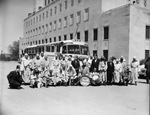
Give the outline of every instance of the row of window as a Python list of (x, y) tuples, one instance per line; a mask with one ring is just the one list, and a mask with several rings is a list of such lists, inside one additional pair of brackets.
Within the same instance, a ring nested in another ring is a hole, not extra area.
[[(109, 26), (105, 26), (103, 27), (104, 33), (104, 40), (108, 40), (109, 38)], [(146, 26), (145, 30), (146, 28), (145, 35), (146, 39), (150, 39), (150, 26), (146, 25)], [(97, 41), (98, 37), (98, 29), (96, 28), (97, 29), (93, 29), (93, 41)], [(84, 32), (84, 38), (85, 42), (88, 42), (89, 36), (89, 32), (90, 31), (86, 30)], [(80, 36), (80, 32), (78, 32), (74, 35), (78, 38), (76, 39), (81, 39)], [(73, 36), (74, 36), (72, 32), (70, 35), (70, 39), (74, 39)], [(42, 43), (48, 43), (48, 41), (46, 38), (44, 42), (44, 40), (42, 40)], [(38, 41), (35, 42), (36, 46), (37, 44), (41, 44), (41, 43), (40, 39), (38, 43)], [(67, 40), (67, 35), (64, 35), (64, 40)], [(60, 35), (58, 38), (59, 42), (60, 41), (62, 40)], [(57, 41), (56, 38), (55, 36), (53, 41), (56, 42)], [(24, 45), (29, 45), (29, 42), (27, 43), (21, 44)], [(49, 38), (49, 42), (52, 42), (52, 38)], [(30, 44), (31, 45), (32, 45), (32, 41)], [(34, 40), (33, 43), (34, 45)]]
[[(68, 23), (69, 23), (70, 26), (73, 26), (74, 22), (74, 17), (75, 19), (74, 14), (71, 14), (69, 17), (69, 21), (67, 16), (62, 19), (56, 20), (52, 23), (51, 21), (50, 23), (45, 25), (44, 27), (44, 25), (35, 29), (31, 30), (27, 32), (26, 31), (26, 36), (31, 36), (29, 37), (33, 36), (43, 33), (44, 35), (44, 33), (49, 31), (50, 33), (52, 30), (52, 28), (55, 32), (57, 28), (58, 29), (61, 29), (62, 27), (62, 23), (63, 25), (63, 27), (66, 28)], [(84, 20), (83, 18), (84, 22), (85, 22), (89, 20), (89, 8), (86, 8), (84, 11)], [(81, 21), (81, 11), (80, 11), (76, 13), (76, 23), (78, 23), (78, 25)], [(62, 22), (63, 19), (63, 24)]]
[[(30, 42), (22, 44), (23, 45), (27, 45), (31, 44), (29, 45), (36, 44), (36, 45), (39, 44), (48, 43), (48, 39), (43, 40), (45, 39), (43, 39), (41, 43), (41, 40), (34, 42), (35, 41), (28, 43)], [(105, 26), (107, 27), (104, 27), (104, 38), (105, 40), (109, 39), (109, 26)], [(96, 29), (93, 29), (93, 41), (97, 41), (98, 39), (98, 28), (94, 28)], [(80, 34), (80, 32), (79, 32), (75, 33), (75, 35), (72, 34), (74, 33), (72, 33), (69, 35), (70, 39), (74, 39), (74, 36), (78, 39), (81, 39)], [(90, 31), (86, 30), (84, 32), (84, 41), (87, 42), (88, 42), (89, 38), (89, 32)], [(53, 40), (55, 43), (56, 41), (62, 41), (62, 40), (61, 36), (58, 36), (58, 40), (57, 39), (55, 36)], [(67, 40), (68, 38), (67, 37), (67, 33), (66, 35), (65, 33), (64, 38), (63, 40)], [(52, 42), (52, 38), (49, 38), (49, 42), (51, 43)]]
[[(26, 22), (25, 25), (26, 28), (33, 25), (34, 24), (40, 22), (40, 21), (46, 19), (44, 18), (48, 18), (48, 17), (53, 15), (53, 9), (49, 9), (51, 10), (48, 10), (44, 13), (43, 13), (38, 16), (37, 16), (34, 18)], [(59, 12), (63, 11), (62, 10), (62, 3), (59, 4)], [(58, 6), (55, 6), (54, 9), (54, 14), (57, 14), (57, 11), (58, 7), (57, 9)], [(68, 4), (67, 0), (65, 2), (65, 9), (67, 9), (67, 4)], [(71, 6), (75, 5), (74, 4), (74, 0), (71, 0)], [(78, 3), (82, 2), (80, 1), (82, 0), (78, 0)]]
[[(45, 6), (54, 2), (56, 0), (45, 0), (44, 4), (45, 2)], [(74, 4), (74, 0), (71, 0), (71, 6), (75, 5)], [(69, 1), (65, 0), (65, 8), (67, 8), (67, 2)], [(77, 0), (79, 4), (80, 2), (81, 4), (81, 0)]]

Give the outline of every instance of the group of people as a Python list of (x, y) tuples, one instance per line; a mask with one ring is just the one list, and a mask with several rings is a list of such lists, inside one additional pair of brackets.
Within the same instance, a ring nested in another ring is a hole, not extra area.
[[(52, 86), (72, 86), (81, 85), (86, 86), (91, 85), (95, 86), (102, 85), (110, 85), (114, 84), (123, 85), (128, 85), (128, 83), (134, 84), (137, 85), (138, 73), (138, 68), (139, 64), (138, 60), (134, 57), (133, 60), (130, 65), (127, 65), (125, 60), (123, 56), (121, 58), (117, 59), (115, 57), (111, 57), (108, 62), (104, 57), (99, 58), (96, 54), (92, 57), (86, 58), (75, 56), (73, 57), (70, 55), (63, 56), (62, 54), (58, 54), (54, 57), (55, 58), (50, 60), (45, 54), (44, 56), (44, 52), (40, 52), (42, 53), (38, 54), (32, 59), (29, 58), (28, 54), (23, 55), (20, 60), (20, 65), (17, 65), (16, 70), (12, 72), (9, 73), (7, 77), (11, 88), (18, 88), (20, 87), (22, 83), (29, 83), (31, 88), (38, 88)], [(19, 76), (16, 79), (15, 76)], [(15, 78), (15, 80), (13, 79), (11, 78)]]

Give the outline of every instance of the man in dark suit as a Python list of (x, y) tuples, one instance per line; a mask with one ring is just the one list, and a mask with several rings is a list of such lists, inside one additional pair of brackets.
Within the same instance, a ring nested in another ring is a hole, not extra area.
[(92, 61), (91, 68), (91, 72), (94, 72), (94, 67), (96, 70), (97, 73), (98, 71), (98, 69), (100, 60), (98, 58), (97, 54), (94, 54), (94, 59)]
[(22, 81), (23, 81), (21, 76), (20, 73), (20, 67), (18, 64), (16, 67), (16, 70), (10, 72), (7, 76), (7, 77), (9, 84), (10, 88), (15, 89), (19, 89), (22, 87), (20, 87), (22, 83)]
[(112, 85), (112, 81), (114, 72), (114, 68), (115, 70), (113, 60), (115, 60), (115, 58), (110, 58), (110, 59), (107, 64), (107, 83), (108, 85)]
[(78, 59), (78, 56), (75, 56), (75, 58), (71, 63), (74, 68), (75, 68), (77, 75), (79, 74), (80, 63)]

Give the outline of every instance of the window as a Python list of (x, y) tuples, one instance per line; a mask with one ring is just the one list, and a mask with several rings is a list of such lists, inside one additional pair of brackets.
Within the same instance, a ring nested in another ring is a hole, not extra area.
[(36, 44), (37, 46), (37, 42), (36, 40)]
[(64, 17), (64, 27), (67, 27), (67, 17)]
[(146, 39), (150, 39), (150, 26), (146, 25)]
[(88, 30), (87, 30), (83, 33), (85, 34), (84, 38), (85, 36), (85, 42), (88, 42)]
[(93, 50), (93, 55), (97, 55), (97, 50)]
[(49, 40), (50, 44), (52, 41), (50, 37)]
[(55, 6), (55, 15), (57, 12), (57, 6)]
[(77, 23), (80, 23), (81, 21), (81, 11), (77, 12)]
[(45, 43), (47, 43), (47, 39), (45, 39)]
[(67, 52), (67, 49), (66, 44), (64, 47), (63, 45), (62, 52), (64, 54), (68, 53)]
[(36, 28), (36, 37), (38, 34), (38, 28)]
[(61, 41), (61, 36), (59, 36), (59, 41)]
[(49, 30), (51, 33), (52, 29), (52, 22), (50, 22)]
[(74, 0), (71, 0), (71, 6), (75, 5), (74, 4)]
[(74, 15), (72, 13), (70, 16), (70, 26), (73, 25), (74, 19)]
[(138, 0), (136, 0), (136, 2), (138, 5), (140, 1)]
[(39, 21), (41, 21), (41, 15), (39, 15)]
[(54, 30), (56, 30), (56, 21), (54, 21)]
[(46, 18), (48, 18), (48, 11), (46, 11)]
[(84, 11), (84, 21), (88, 21), (89, 19), (89, 8), (86, 8)]
[(67, 0), (65, 2), (65, 9), (67, 9)]
[(38, 23), (38, 17), (36, 17), (36, 23)]
[(50, 9), (50, 16), (52, 16), (52, 9)]
[(149, 56), (150, 52), (149, 50), (145, 50), (145, 58), (146, 60)]
[(61, 19), (59, 19), (58, 25), (58, 29), (62, 28), (61, 27)]
[(108, 50), (103, 50), (103, 56), (104, 56), (107, 61), (108, 59)]
[(44, 44), (44, 38), (42, 41), (42, 44)]
[(147, 4), (147, 0), (144, 0), (144, 5), (146, 8)]
[(45, 30), (44, 29), (44, 24), (42, 27), (42, 33), (43, 35)]
[(61, 13), (62, 9), (62, 4), (59, 4), (59, 10)]
[(97, 41), (98, 37), (98, 29), (94, 29), (93, 32), (93, 40), (96, 41)]
[(50, 2), (50, 0), (48, 0), (48, 5)]
[(45, 7), (47, 4), (47, 0), (45, 0)]
[(80, 32), (77, 32), (77, 39), (80, 39)]
[(46, 24), (46, 31), (45, 31), (47, 34), (48, 30), (48, 24)]
[(39, 36), (41, 33), (41, 27), (39, 27)]
[(109, 27), (107, 26), (105, 27), (104, 28), (104, 39), (109, 39)]
[(64, 35), (64, 40), (67, 40), (67, 35)]
[(56, 37), (54, 37), (54, 42), (56, 42)]
[(35, 19), (34, 17), (33, 22), (35, 25)]
[(39, 39), (39, 44), (41, 44), (41, 41)]
[(73, 38), (73, 33), (71, 33), (70, 36), (70, 40), (74, 39)]
[(81, 0), (78, 0), (78, 3), (81, 3)]
[(43, 14), (43, 21), (44, 19), (44, 12)]

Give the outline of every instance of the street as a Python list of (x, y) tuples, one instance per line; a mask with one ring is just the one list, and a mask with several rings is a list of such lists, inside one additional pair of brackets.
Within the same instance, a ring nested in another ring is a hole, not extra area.
[(70, 115), (125, 115), (149, 115), (149, 86), (150, 85), (146, 84), (146, 80), (140, 79), (139, 78), (139, 82), (137, 86), (133, 85), (125, 86), (118, 86), (114, 85), (110, 86), (99, 86), (95, 87), (91, 86), (87, 87), (76, 86), (72, 86), (62, 87), (64, 86), (57, 87), (53, 87), (37, 89), (33, 89), (23, 85), (23, 89), (19, 90), (11, 89), (8, 88), (8, 82), (6, 77), (9, 72), (15, 69), (15, 68), (17, 64), (16, 62), (0, 62), (0, 107), (1, 111), (0, 115)]

